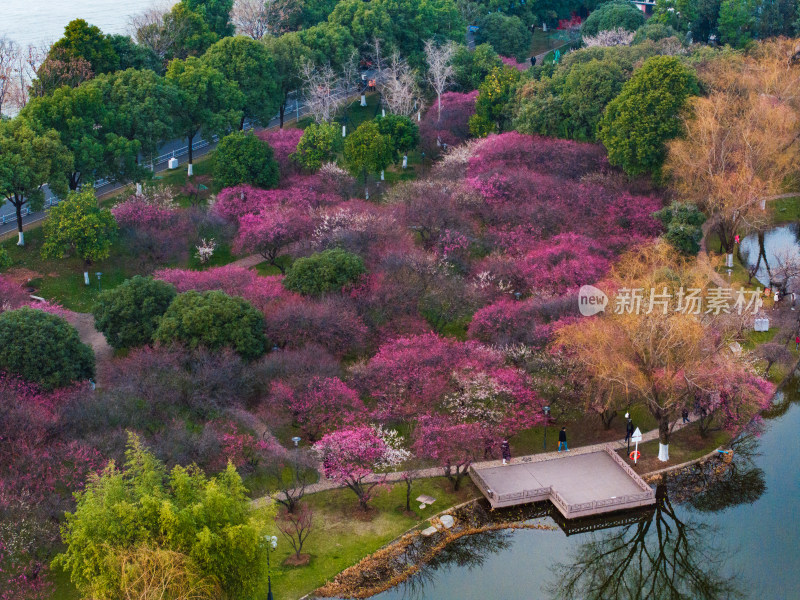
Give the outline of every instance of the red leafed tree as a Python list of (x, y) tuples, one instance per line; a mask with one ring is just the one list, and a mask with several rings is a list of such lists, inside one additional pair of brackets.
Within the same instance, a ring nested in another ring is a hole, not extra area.
[(486, 433), (479, 423), (459, 423), (442, 416), (428, 416), (420, 419), (414, 431), (412, 450), (416, 456), (435, 461), (443, 467), (445, 476), (453, 483), (454, 490), (458, 490), (472, 463), (482, 457), (485, 453), (487, 444)]
[[(321, 461), (324, 473), (327, 478), (347, 487), (355, 493), (362, 509), (367, 510), (369, 501), (373, 496), (376, 488), (385, 483), (385, 478), (379, 472), (399, 464), (408, 458), (408, 453), (382, 435), (382, 430), (367, 426), (344, 429), (326, 435), (313, 446)], [(399, 438), (393, 437), (394, 442)]]
[(312, 442), (318, 440), (321, 434), (333, 430), (357, 423), (364, 418), (366, 410), (357, 393), (338, 378), (334, 377), (312, 377), (310, 380), (294, 388), (280, 381), (273, 384), (271, 392), (275, 403), (289, 411), (305, 438)]
[(239, 222), (239, 230), (233, 246), (235, 253), (258, 253), (271, 265), (278, 267), (282, 274), (285, 270), (284, 266), (276, 261), (280, 253), (289, 246), (309, 236), (313, 230), (313, 221), (308, 207), (283, 205), (266, 208), (256, 214), (247, 214), (240, 217)]

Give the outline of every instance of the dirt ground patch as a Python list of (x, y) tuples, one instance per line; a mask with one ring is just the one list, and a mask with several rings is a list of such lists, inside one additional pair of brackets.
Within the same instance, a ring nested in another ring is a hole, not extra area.
[(113, 350), (106, 340), (105, 336), (95, 328), (93, 315), (86, 313), (77, 313), (71, 312), (66, 316), (66, 320), (72, 324), (78, 331), (81, 341), (90, 346), (94, 351), (98, 363), (111, 359), (113, 356)]
[(23, 287), (30, 281), (34, 279), (41, 278), (42, 274), (32, 270), (20, 267), (14, 267), (16, 268), (11, 268), (4, 272), (4, 277)]

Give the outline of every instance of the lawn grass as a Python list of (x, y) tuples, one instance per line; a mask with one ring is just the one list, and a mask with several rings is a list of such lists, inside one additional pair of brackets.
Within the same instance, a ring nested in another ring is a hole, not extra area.
[[(414, 481), (412, 489), (412, 514), (405, 513), (405, 484), (395, 484), (388, 490), (382, 489), (370, 503), (374, 509), (367, 517), (358, 509), (356, 497), (349, 489), (338, 489), (310, 495), (305, 499), (314, 511), (314, 528), (302, 551), (312, 556), (308, 566), (298, 567), (282, 566), (283, 562), (292, 552), (289, 542), (279, 536), (279, 544), (273, 565), (273, 590), (276, 600), (293, 600), (313, 591), (342, 571), (390, 542), (421, 522), (449, 507), (477, 497), (479, 493), (468, 478), (463, 481), (460, 492), (453, 492), (451, 483), (443, 477)], [(420, 493), (436, 497), (436, 503), (421, 510), (414, 500)]]
[[(80, 312), (90, 311), (99, 293), (99, 285), (104, 289), (115, 287), (136, 273), (130, 267), (132, 258), (124, 246), (123, 242), (120, 238), (113, 244), (110, 257), (87, 267), (90, 274), (90, 286), (85, 286), (83, 273), (86, 268), (82, 260), (75, 258), (55, 259), (43, 259), (40, 254), (44, 235), (41, 226), (26, 230), (24, 247), (17, 246), (15, 237), (6, 241), (1, 244), (8, 251), (13, 263), (7, 273), (26, 287), (32, 288), (34, 294), (57, 302), (66, 308)], [(102, 278), (98, 285), (97, 272), (102, 273)]]
[(792, 197), (774, 200), (768, 203), (769, 208), (772, 218), (773, 223), (778, 224), (783, 223), (800, 221), (800, 195)]

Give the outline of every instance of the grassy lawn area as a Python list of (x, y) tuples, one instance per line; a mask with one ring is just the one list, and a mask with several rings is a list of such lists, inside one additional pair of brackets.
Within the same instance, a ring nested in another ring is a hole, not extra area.
[(792, 197), (775, 200), (768, 203), (772, 217), (773, 222), (777, 224), (780, 223), (800, 221), (800, 195)]
[[(670, 459), (667, 463), (658, 460), (659, 444), (657, 440), (638, 445), (642, 456), (634, 468), (639, 474), (662, 469), (669, 466), (676, 465), (702, 457), (718, 447), (727, 444), (733, 438), (728, 431), (712, 431), (704, 439), (699, 432), (699, 427), (697, 422), (675, 432), (671, 435), (669, 449)], [(633, 463), (629, 459), (627, 451), (624, 449), (617, 452), (633, 467)]]
[(74, 258), (56, 260), (42, 259), (41, 248), (43, 241), (43, 228), (35, 227), (25, 231), (25, 247), (16, 246), (16, 238), (7, 239), (2, 245), (9, 253), (13, 262), (12, 267), (5, 273), (13, 279), (33, 289), (33, 293), (49, 300), (54, 300), (71, 310), (82, 312), (90, 311), (99, 293), (99, 288), (96, 273), (102, 272), (100, 284), (105, 289), (117, 286), (127, 278), (135, 274), (130, 267), (133, 257), (128, 253), (121, 240), (115, 242), (109, 258), (92, 265), (88, 268), (90, 275), (90, 286), (84, 284), (84, 265), (82, 260)]
[[(312, 556), (308, 566), (298, 567), (282, 566), (283, 560), (292, 553), (290, 543), (279, 536), (279, 545), (273, 570), (273, 591), (277, 600), (297, 599), (319, 587), (338, 573), (379, 549), (416, 525), (447, 508), (478, 496), (478, 492), (469, 479), (465, 480), (459, 492), (453, 492), (451, 483), (442, 477), (415, 481), (412, 490), (412, 514), (405, 514), (405, 484), (396, 484), (389, 490), (381, 490), (371, 503), (376, 510), (366, 516), (358, 509), (355, 495), (349, 490), (334, 490), (306, 496), (314, 512), (314, 528), (302, 550)], [(427, 494), (436, 498), (436, 502), (422, 511), (413, 499), (421, 494)]]
[(533, 34), (530, 49), (530, 55), (535, 56), (546, 52), (563, 44), (564, 41), (556, 37), (550, 32), (546, 32), (539, 28), (536, 28)]

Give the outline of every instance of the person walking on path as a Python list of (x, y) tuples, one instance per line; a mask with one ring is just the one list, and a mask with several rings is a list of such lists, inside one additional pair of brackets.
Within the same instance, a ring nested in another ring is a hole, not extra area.
[(796, 350), (799, 350), (800, 348), (800, 335), (797, 335), (795, 339), (796, 345)]
[(507, 440), (503, 440), (501, 445), (501, 449), (503, 465), (508, 465), (511, 461), (511, 454), (509, 442)]
[(566, 427), (562, 427), (559, 433), (559, 439), (558, 452), (561, 452), (563, 447), (565, 451), (569, 451), (567, 444)]
[(628, 443), (632, 436), (634, 431), (634, 427), (631, 419), (629, 413), (625, 413), (625, 418), (627, 419), (626, 426), (626, 433), (624, 441)]
[(683, 408), (682, 413), (683, 424), (689, 423), (689, 412), (687, 408)]

